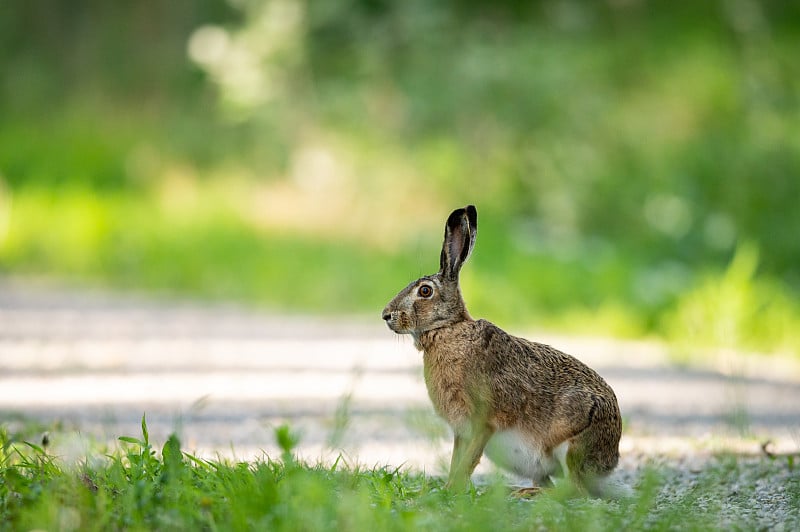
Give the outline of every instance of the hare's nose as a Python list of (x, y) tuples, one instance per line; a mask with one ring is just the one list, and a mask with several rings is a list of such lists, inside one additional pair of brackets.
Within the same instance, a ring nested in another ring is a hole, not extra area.
[(387, 312), (384, 312), (382, 316), (382, 319), (385, 321), (389, 321), (391, 318), (391, 313)]

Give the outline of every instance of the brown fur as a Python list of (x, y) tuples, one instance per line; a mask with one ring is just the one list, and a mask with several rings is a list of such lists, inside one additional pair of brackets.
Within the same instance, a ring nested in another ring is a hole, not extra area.
[[(506, 431), (521, 435), (525, 445), (549, 460), (557, 446), (568, 442), (566, 461), (571, 478), (580, 486), (596, 493), (596, 478), (605, 476), (615, 468), (619, 459), (618, 445), (621, 434), (621, 418), (614, 391), (597, 373), (576, 359), (551, 347), (510, 335), (486, 320), (474, 320), (467, 311), (458, 284), (458, 274), (474, 244), (477, 227), (477, 211), (471, 206), (453, 212), (447, 220), (439, 273), (413, 281), (395, 297), (383, 311), (383, 318), (394, 332), (412, 334), (417, 348), (422, 350), (426, 385), (435, 410), (454, 430), (454, 446), (449, 481), (450, 486), (465, 486), (492, 435)], [(545, 473), (532, 481), (547, 482)]]

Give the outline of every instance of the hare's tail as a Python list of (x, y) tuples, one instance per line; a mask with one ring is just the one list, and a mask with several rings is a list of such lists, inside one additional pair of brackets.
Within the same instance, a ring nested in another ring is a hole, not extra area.
[(630, 498), (634, 496), (634, 491), (632, 487), (616, 475), (612, 474), (604, 477), (592, 477), (583, 479), (583, 485), (590, 494), (599, 498), (617, 500)]

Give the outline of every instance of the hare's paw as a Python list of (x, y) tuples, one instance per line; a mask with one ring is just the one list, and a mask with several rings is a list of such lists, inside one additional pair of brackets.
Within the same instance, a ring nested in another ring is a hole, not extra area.
[(511, 496), (515, 498), (524, 499), (528, 499), (533, 498), (541, 494), (546, 488), (539, 486), (534, 486), (530, 487), (519, 488), (511, 492)]

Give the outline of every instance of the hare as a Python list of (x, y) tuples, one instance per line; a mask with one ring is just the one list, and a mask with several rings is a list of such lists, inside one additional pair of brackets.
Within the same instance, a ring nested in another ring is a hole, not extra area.
[(550, 476), (565, 472), (579, 489), (596, 496), (611, 495), (606, 477), (618, 464), (621, 417), (616, 397), (610, 386), (594, 371), (578, 360), (549, 346), (513, 336), (484, 319), (474, 320), (467, 310), (459, 287), (459, 272), (474, 247), (477, 230), (477, 211), (473, 205), (452, 212), (447, 220), (438, 273), (415, 280), (398, 293), (383, 310), (382, 317), (393, 332), (413, 335), (415, 347), (423, 353), (425, 383), (435, 410), (452, 428), (455, 437), (447, 486), (454, 489), (464, 489), (483, 453), (497, 465), (533, 482), (533, 493), (550, 484)]

